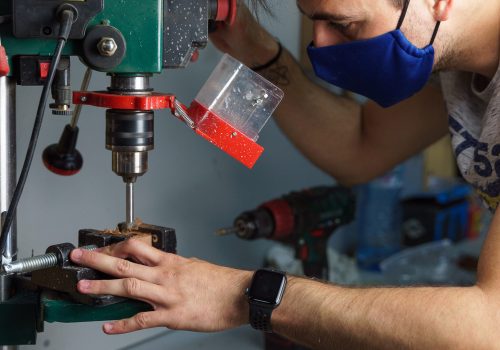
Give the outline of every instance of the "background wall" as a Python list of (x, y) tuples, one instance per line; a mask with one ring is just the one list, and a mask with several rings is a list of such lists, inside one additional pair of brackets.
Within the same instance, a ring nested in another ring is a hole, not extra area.
[[(247, 243), (233, 237), (217, 238), (213, 233), (216, 228), (230, 224), (235, 216), (242, 211), (254, 207), (263, 201), (306, 186), (331, 183), (332, 180), (311, 166), (290, 144), (272, 122), (262, 132), (260, 142), (267, 150), (254, 169), (250, 171), (196, 135), (184, 125), (165, 112), (158, 112), (156, 116), (156, 149), (150, 155), (150, 170), (136, 185), (136, 214), (147, 223), (173, 227), (177, 230), (180, 255), (194, 256), (217, 263), (243, 268), (254, 269), (260, 266), (268, 244), (264, 242)], [(80, 136), (79, 149), (84, 157), (84, 168), (79, 175), (69, 178), (58, 177), (46, 171), (41, 162), (41, 153), (46, 146), (57, 141), (64, 126), (69, 120), (48, 115), (40, 137), (37, 153), (18, 212), (18, 224), (20, 257), (44, 252), (48, 245), (69, 241), (76, 243), (77, 231), (82, 228), (110, 229), (124, 219), (125, 188), (122, 180), (111, 172), (111, 153), (104, 148), (104, 111), (94, 108), (84, 108), (80, 123)], [(163, 330), (146, 331), (125, 336), (109, 337), (100, 332), (100, 323), (71, 325), (47, 325), (45, 333), (40, 334), (38, 344), (28, 349), (118, 349), (158, 333)], [(157, 91), (175, 92), (185, 104), (192, 100), (220, 58), (220, 54), (212, 47), (201, 52), (200, 61), (183, 71), (169, 71), (154, 79), (154, 86)], [(297, 56), (299, 49), (299, 15), (293, 1), (275, 2), (276, 19), (260, 16), (265, 25)], [(18, 88), (18, 117), (19, 164), (23, 160), (40, 92), (40, 88)], [(101, 90), (108, 86), (108, 79), (102, 74), (96, 74), (93, 79), (90, 89)], [(80, 84), (84, 68), (78, 61), (73, 60), (73, 83), (76, 88)], [(187, 333), (181, 337), (185, 343), (190, 335)]]

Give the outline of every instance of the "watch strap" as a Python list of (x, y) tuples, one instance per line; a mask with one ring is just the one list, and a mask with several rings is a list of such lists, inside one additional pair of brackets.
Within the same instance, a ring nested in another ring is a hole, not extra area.
[(272, 333), (271, 320), (271, 316), (273, 309), (269, 307), (262, 306), (257, 303), (250, 303), (250, 324), (254, 329), (268, 333)]

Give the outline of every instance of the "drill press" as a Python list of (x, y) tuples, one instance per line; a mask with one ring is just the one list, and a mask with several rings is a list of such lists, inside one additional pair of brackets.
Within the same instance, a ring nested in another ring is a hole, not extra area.
[[(166, 69), (185, 68), (199, 50), (207, 46), (209, 29), (216, 22), (232, 23), (236, 14), (236, 0), (183, 0), (181, 7), (178, 0), (12, 0), (0, 2), (0, 198), (0, 209), (6, 216), (0, 243), (3, 273), (0, 278), (0, 344), (15, 345), (34, 344), (37, 331), (42, 331), (44, 322), (78, 322), (124, 318), (144, 308), (144, 304), (122, 303), (104, 296), (84, 300), (76, 294), (75, 283), (81, 278), (103, 278), (94, 271), (72, 265), (67, 256), (74, 245), (65, 243), (49, 247), (45, 255), (17, 260), (16, 236), (14, 214), (27, 174), (42, 121), (47, 92), (51, 88), (54, 101), (50, 107), (56, 115), (73, 115), (72, 122), (67, 125), (58, 143), (47, 148), (43, 156), (44, 164), (52, 171), (60, 175), (75, 175), (84, 163), (76, 148), (78, 133), (77, 123), (82, 104), (106, 108), (106, 148), (111, 151), (112, 169), (126, 183), (126, 220), (113, 232), (88, 229), (80, 230), (78, 246), (93, 249), (131, 238), (144, 239), (159, 249), (172, 253), (176, 252), (175, 231), (168, 228), (134, 222), (134, 182), (148, 170), (148, 152), (154, 148), (154, 110), (168, 109), (198, 134), (249, 167), (253, 166), (263, 150), (255, 141), (222, 119), (198, 102), (189, 108), (180, 103), (173, 94), (154, 93), (149, 84), (150, 78)], [(28, 154), (17, 186), (15, 179), (15, 90), (16, 86), (44, 86)], [(106, 91), (87, 92), (88, 80), (82, 84), (82, 91), (71, 93), (70, 56), (78, 57), (89, 69), (108, 74), (111, 83)], [(250, 106), (249, 114), (263, 105), (260, 97), (245, 102)], [(96, 310), (94, 305), (110, 305)], [(63, 292), (52, 298), (53, 291)], [(92, 306), (74, 303), (75, 300)], [(73, 111), (71, 103), (78, 105)]]

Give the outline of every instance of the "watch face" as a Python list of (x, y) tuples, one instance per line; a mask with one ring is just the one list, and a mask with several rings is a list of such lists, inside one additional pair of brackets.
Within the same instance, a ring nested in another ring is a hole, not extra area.
[(261, 302), (272, 305), (279, 305), (283, 295), (286, 284), (286, 277), (280, 273), (267, 270), (258, 270), (254, 275), (248, 295), (251, 300)]

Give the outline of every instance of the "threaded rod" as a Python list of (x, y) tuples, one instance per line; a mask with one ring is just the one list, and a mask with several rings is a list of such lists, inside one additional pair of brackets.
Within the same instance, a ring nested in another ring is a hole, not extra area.
[[(33, 257), (21, 259), (8, 264), (3, 265), (2, 270), (0, 270), (0, 274), (22, 274), (45, 269), (57, 266), (59, 262), (56, 254), (52, 253), (41, 255)], [(92, 251), (96, 250), (98, 247), (94, 245), (79, 247), (82, 249)]]

